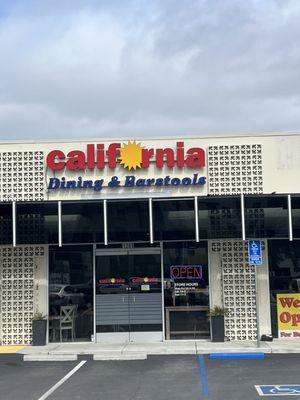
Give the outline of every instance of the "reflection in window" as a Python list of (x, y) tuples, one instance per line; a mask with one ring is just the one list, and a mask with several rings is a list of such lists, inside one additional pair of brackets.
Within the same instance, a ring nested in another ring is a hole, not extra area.
[(272, 325), (272, 332), (273, 336), (278, 337), (277, 316), (277, 300), (276, 298), (277, 294), (300, 293), (300, 242), (296, 241), (270, 240), (268, 243), (268, 252), (270, 292), (271, 317)]
[(256, 197), (245, 197), (245, 216), (246, 238), (288, 238), (288, 221), (287, 198), (286, 196), (263, 197)]
[(131, 200), (130, 202), (120, 201), (108, 201), (107, 206), (108, 234), (108, 241), (113, 242), (140, 241), (145, 241), (149, 242), (149, 205), (148, 201), (139, 201)]
[(194, 200), (188, 200), (181, 199), (177, 200), (153, 200), (153, 214), (154, 236), (154, 240), (184, 240), (195, 239), (195, 223)]
[(293, 237), (296, 238), (300, 238), (300, 197), (296, 196), (294, 198), (294, 195), (291, 199), (292, 213), (292, 217), (293, 233)]
[(45, 244), (49, 243), (54, 244), (58, 244), (58, 206), (56, 202), (41, 203), (35, 202), (37, 203), (17, 203), (16, 207), (17, 215), (17, 244)]
[(194, 243), (184, 242), (180, 243), (164, 243), (164, 296), (166, 320), (166, 339), (210, 338), (210, 326), (207, 314), (209, 307), (209, 288), (208, 265), (207, 246), (206, 242)]
[(12, 244), (12, 204), (1, 204), (0, 207), (0, 244)]
[(55, 247), (50, 247), (49, 262), (49, 342), (70, 341), (90, 341), (93, 333), (93, 250), (92, 246), (67, 246), (63, 248)]
[(86, 202), (62, 203), (62, 221), (63, 243), (85, 243), (102, 242), (104, 241), (103, 228), (103, 203), (99, 201), (98, 203)]
[(200, 240), (201, 239), (237, 238), (242, 238), (241, 225), (241, 220), (240, 197), (231, 197), (229, 198), (198, 198), (198, 205), (199, 233)]

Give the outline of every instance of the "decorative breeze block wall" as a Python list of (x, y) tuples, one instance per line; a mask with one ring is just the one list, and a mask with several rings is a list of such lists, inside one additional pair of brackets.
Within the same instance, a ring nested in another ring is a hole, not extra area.
[(23, 152), (4, 152), (0, 153), (0, 201), (39, 201), (44, 200), (45, 189), (44, 154), (42, 151), (25, 151)]
[(43, 259), (43, 264), (47, 266), (47, 256), (45, 246), (19, 246), (17, 247), (0, 247), (0, 325), (2, 332), (2, 336), (1, 341), (3, 345), (20, 344), (30, 344), (32, 332), (32, 318), (36, 309), (36, 303), (38, 303), (40, 289), (35, 280), (37, 266), (36, 261)]
[[(225, 336), (230, 340), (255, 340), (257, 336), (255, 281), (255, 267), (248, 264), (248, 246), (246, 242), (231, 240), (229, 241), (219, 241), (211, 243), (211, 251), (217, 253), (221, 253), (221, 264), (222, 286), (223, 306), (228, 310), (228, 314), (225, 318)], [(263, 257), (264, 255), (265, 245), (262, 241)]]
[(231, 340), (255, 340), (257, 336), (256, 313), (255, 278), (255, 267), (248, 264), (248, 247), (246, 242), (230, 241), (222, 243), (222, 264), (223, 286), (223, 299), (224, 307), (229, 310), (228, 314), (225, 319), (225, 335)]
[(263, 192), (262, 163), (262, 148), (260, 144), (247, 144), (243, 145), (233, 145), (211, 146), (208, 149), (208, 181), (209, 185), (208, 192), (211, 195), (231, 195), (244, 193), (245, 194), (257, 194)]

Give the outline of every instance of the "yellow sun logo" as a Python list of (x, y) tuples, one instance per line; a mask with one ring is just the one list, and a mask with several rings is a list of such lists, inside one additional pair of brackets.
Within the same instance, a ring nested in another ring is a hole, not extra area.
[(142, 147), (140, 143), (136, 143), (135, 141), (131, 142), (130, 141), (126, 144), (124, 142), (123, 146), (120, 149), (120, 154), (119, 161), (124, 167), (125, 168), (132, 169), (136, 169), (141, 167), (142, 157)]

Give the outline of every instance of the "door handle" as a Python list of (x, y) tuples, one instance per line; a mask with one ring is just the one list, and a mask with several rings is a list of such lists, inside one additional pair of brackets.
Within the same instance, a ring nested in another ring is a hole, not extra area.
[(134, 304), (136, 300), (134, 295), (133, 300)]
[(122, 302), (124, 303), (125, 302), (125, 298), (123, 296), (122, 298)]

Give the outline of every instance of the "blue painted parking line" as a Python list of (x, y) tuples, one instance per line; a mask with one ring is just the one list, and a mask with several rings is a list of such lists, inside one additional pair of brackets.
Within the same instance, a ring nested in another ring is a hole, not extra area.
[(265, 355), (264, 353), (260, 352), (242, 352), (240, 353), (213, 353), (209, 354), (209, 357), (213, 359), (227, 358), (228, 359), (264, 359)]
[(198, 357), (200, 368), (201, 377), (202, 385), (202, 392), (204, 396), (208, 396), (209, 394), (207, 378), (205, 363), (205, 360), (203, 355), (199, 355)]
[(257, 391), (260, 396), (299, 396), (300, 394), (300, 384), (296, 385), (255, 385), (255, 387)]

